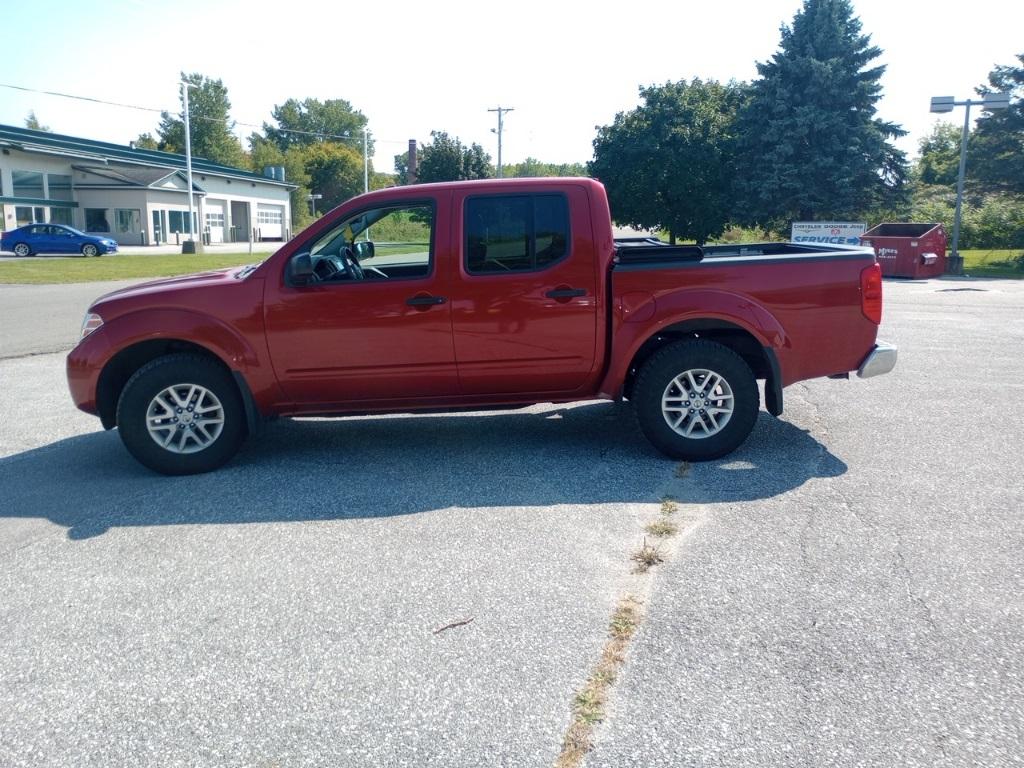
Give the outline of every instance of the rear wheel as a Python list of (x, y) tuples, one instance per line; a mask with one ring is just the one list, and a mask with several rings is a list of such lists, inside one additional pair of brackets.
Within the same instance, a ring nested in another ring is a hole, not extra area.
[(673, 343), (656, 352), (640, 370), (633, 393), (634, 406), (641, 429), (654, 446), (670, 457), (694, 461), (710, 460), (726, 455), (743, 443), (753, 429), (759, 408), (759, 397), (755, 378), (750, 368), (741, 357), (728, 347), (709, 341), (697, 340)]
[(84, 244), (81, 249), (83, 256), (89, 257), (98, 256), (98, 249), (96, 245), (90, 244)]
[(20, 257), (26, 257), (32, 255), (32, 251), (29, 245), (25, 243), (17, 243), (13, 249), (14, 254)]
[(171, 475), (186, 475), (210, 471), (226, 463), (237, 451), (245, 435), (245, 413), (237, 388), (229, 373), (216, 361), (194, 354), (173, 354), (152, 361), (137, 371), (126, 384), (118, 402), (117, 423), (121, 438), (128, 450), (140, 463), (160, 473)]

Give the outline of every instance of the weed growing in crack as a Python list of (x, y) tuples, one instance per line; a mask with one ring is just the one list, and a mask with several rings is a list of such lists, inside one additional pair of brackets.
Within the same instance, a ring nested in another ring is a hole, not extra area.
[(652, 566), (660, 564), (664, 561), (664, 557), (660, 547), (655, 547), (648, 544), (645, 538), (641, 547), (632, 553), (631, 558), (636, 564), (633, 572), (640, 573), (644, 573), (649, 570)]
[(679, 529), (677, 524), (666, 518), (662, 518), (649, 524), (645, 527), (645, 531), (650, 535), (659, 538), (665, 538), (673, 536), (677, 533)]
[(629, 643), (635, 633), (641, 619), (640, 602), (628, 595), (618, 605), (612, 615), (608, 629), (608, 636), (599, 661), (583, 688), (574, 696), (573, 709), (573, 719), (565, 735), (561, 752), (556, 762), (556, 768), (577, 768), (592, 747), (593, 728), (605, 718), (609, 690), (616, 680), (618, 672), (624, 662)]

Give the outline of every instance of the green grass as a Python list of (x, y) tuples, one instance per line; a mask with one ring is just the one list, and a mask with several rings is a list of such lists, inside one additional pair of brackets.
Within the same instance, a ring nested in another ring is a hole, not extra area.
[[(261, 262), (269, 256), (265, 253), (233, 253), (212, 255), (154, 254), (104, 256), (95, 258), (74, 257), (66, 258), (34, 257), (0, 262), (0, 284), (56, 284), (168, 277)], [(430, 246), (426, 243), (404, 243), (400, 244), (383, 244), (378, 247), (378, 255), (385, 256), (423, 252)]]
[(233, 254), (203, 255), (164, 254), (144, 255), (118, 255), (93, 258), (37, 258), (29, 257), (22, 260), (0, 262), (0, 284), (47, 284), (74, 283), (174, 276), (258, 262), (266, 258), (266, 254), (237, 253)]
[(1024, 251), (1017, 249), (991, 250), (982, 249), (975, 250), (961, 250), (960, 254), (964, 259), (964, 274), (976, 277), (996, 277), (1024, 279)]

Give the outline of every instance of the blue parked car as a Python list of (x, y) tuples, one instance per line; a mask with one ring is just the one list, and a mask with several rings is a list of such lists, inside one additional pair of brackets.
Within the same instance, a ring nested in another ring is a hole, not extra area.
[(118, 246), (115, 240), (106, 237), (89, 235), (64, 225), (36, 223), (6, 232), (0, 233), (0, 251), (12, 251), (19, 256), (28, 256), (41, 253), (80, 253), (85, 257), (117, 252)]

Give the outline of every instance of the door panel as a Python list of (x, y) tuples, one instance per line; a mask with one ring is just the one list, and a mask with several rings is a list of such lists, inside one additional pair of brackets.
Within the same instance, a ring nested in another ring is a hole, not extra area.
[(51, 227), (47, 225), (35, 225), (29, 231), (29, 241), (34, 252), (41, 253), (58, 253), (59, 249), (51, 230)]
[[(267, 286), (265, 308), (267, 335), (273, 366), (286, 395), (297, 404), (310, 406), (351, 405), (360, 401), (388, 399), (410, 400), (458, 394), (458, 381), (452, 341), (449, 265), (446, 258), (450, 248), (446, 227), (434, 228), (431, 274), (423, 277), (388, 279), (367, 271), (367, 279), (289, 287), (282, 282)], [(435, 201), (435, 221), (448, 221), (449, 205), (446, 195)], [(405, 252), (401, 258), (412, 261), (416, 254)], [(338, 217), (339, 224), (349, 217)]]
[[(564, 197), (570, 231), (558, 234), (559, 226), (549, 213), (552, 206), (533, 204), (532, 221), (527, 222), (525, 236), (516, 221), (531, 209), (520, 198), (533, 197), (526, 188), (504, 197), (508, 204), (484, 205), (475, 202), (486, 198), (463, 193), (456, 196), (455, 205), (460, 258), (454, 284), (453, 325), (461, 391), (468, 394), (518, 394), (548, 392), (571, 392), (585, 386), (596, 365), (597, 323), (600, 317), (597, 263), (593, 250), (587, 193), (583, 188), (572, 188)], [(553, 250), (564, 255), (546, 266), (537, 266)], [(539, 188), (537, 197), (552, 197)]]

